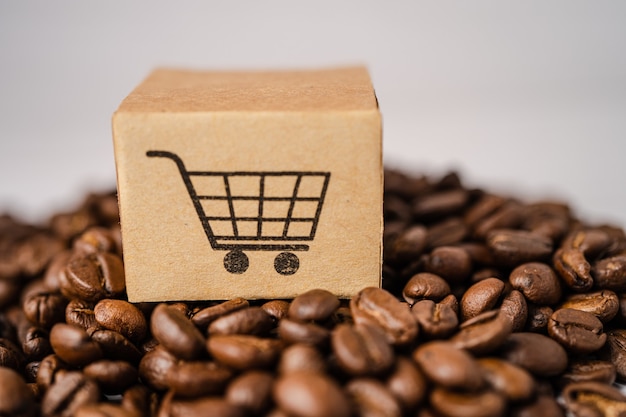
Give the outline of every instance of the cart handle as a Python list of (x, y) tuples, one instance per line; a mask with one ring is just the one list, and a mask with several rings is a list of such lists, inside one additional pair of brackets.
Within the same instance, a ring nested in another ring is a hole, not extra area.
[(177, 154), (167, 151), (147, 151), (145, 156), (152, 157), (160, 157), (172, 159), (176, 164), (181, 174), (186, 175), (187, 171), (183, 162), (181, 158)]

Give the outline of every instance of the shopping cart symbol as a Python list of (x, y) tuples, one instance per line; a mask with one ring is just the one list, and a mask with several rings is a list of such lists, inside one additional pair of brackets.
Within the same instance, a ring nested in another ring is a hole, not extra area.
[(314, 239), (330, 178), (330, 172), (291, 171), (188, 171), (179, 155), (166, 151), (147, 151), (146, 156), (168, 158), (175, 161), (212, 249), (229, 251), (224, 258), (224, 267), (229, 273), (242, 274), (249, 268), (249, 258), (243, 251), (280, 251), (274, 261), (274, 270), (283, 275), (293, 275), (300, 267), (300, 259), (292, 252), (309, 250), (309, 245), (305, 243)]

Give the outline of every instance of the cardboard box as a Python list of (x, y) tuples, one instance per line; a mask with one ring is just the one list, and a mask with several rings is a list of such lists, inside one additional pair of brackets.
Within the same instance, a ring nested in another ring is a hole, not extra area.
[(207, 72), (157, 69), (123, 101), (112, 119), (128, 298), (131, 302), (175, 300), (217, 300), (234, 298), (291, 298), (311, 288), (324, 288), (342, 297), (349, 297), (365, 286), (380, 286), (382, 231), (382, 164), (381, 117), (368, 73), (363, 67), (308, 71), (246, 72)]

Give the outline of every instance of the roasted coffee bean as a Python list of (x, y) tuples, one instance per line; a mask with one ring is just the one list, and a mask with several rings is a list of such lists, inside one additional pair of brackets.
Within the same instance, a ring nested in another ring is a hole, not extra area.
[(84, 375), (97, 382), (102, 391), (109, 394), (117, 393), (121, 393), (127, 388), (137, 382), (138, 370), (127, 362), (123, 361), (99, 360), (88, 365), (83, 369)]
[(68, 298), (78, 298), (87, 301), (96, 302), (104, 298), (111, 297), (116, 297), (124, 293), (125, 287), (124, 268), (121, 259), (116, 255), (108, 253), (83, 254), (79, 253), (75, 253), (68, 261), (66, 268), (60, 276), (60, 288), (63, 294)]
[(565, 417), (565, 413), (559, 405), (553, 396), (543, 395), (538, 395), (535, 400), (530, 403), (525, 404), (512, 409), (511, 414), (512, 417)]
[(530, 231), (550, 238), (554, 241), (560, 240), (567, 232), (571, 223), (571, 215), (569, 207), (561, 203), (553, 202), (539, 202), (526, 207), (524, 211), (526, 218), (522, 224), (522, 228)]
[(71, 417), (75, 415), (77, 409), (86, 404), (92, 404), (97, 402), (100, 396), (100, 392), (96, 383), (84, 375), (80, 372), (67, 372), (57, 375), (55, 382), (46, 392), (43, 398), (41, 411), (44, 417), (50, 416)]
[(130, 412), (134, 416), (152, 416), (156, 415), (157, 403), (157, 398), (156, 393), (152, 392), (146, 385), (134, 385), (126, 390), (123, 395), (121, 403), (121, 407)]
[(11, 416), (22, 417), (35, 416), (37, 412), (34, 401), (34, 397), (23, 379), (17, 372), (5, 367), (0, 367), (0, 416)]
[(302, 371), (325, 373), (327, 366), (324, 358), (318, 349), (308, 344), (301, 343), (297, 343), (285, 348), (282, 352), (277, 369), (279, 373), (288, 373)]
[(474, 228), (473, 234), (476, 238), (483, 239), (491, 232), (498, 229), (513, 229), (519, 226), (523, 220), (523, 214), (524, 208), (518, 202), (512, 201), (508, 201), (492, 213), (477, 223)]
[(129, 411), (125, 409), (120, 405), (107, 403), (98, 403), (96, 404), (86, 404), (79, 407), (76, 411), (74, 417), (135, 417), (135, 415)]
[(65, 314), (65, 308), (67, 304), (67, 300), (60, 294), (47, 292), (49, 293), (37, 293), (32, 295), (25, 300), (23, 304), (23, 310), (26, 317), (30, 322), (44, 329), (50, 329), (55, 323), (63, 321)]
[(134, 344), (118, 332), (105, 329), (92, 329), (88, 332), (92, 340), (98, 343), (102, 350), (105, 358), (117, 360), (126, 360), (134, 364), (138, 363), (141, 358), (141, 353)]
[(469, 233), (469, 229), (459, 217), (453, 217), (430, 226), (427, 231), (426, 242), (426, 247), (431, 249), (437, 247), (455, 245), (462, 241)]
[(178, 310), (165, 304), (160, 304), (154, 309), (151, 319), (150, 328), (153, 336), (167, 349), (176, 356), (182, 359), (191, 360), (199, 358), (206, 351), (204, 338), (200, 332), (188, 318)]
[(352, 326), (346, 324), (337, 326), (333, 331), (331, 341), (333, 351), (337, 359), (339, 366), (347, 373), (354, 376), (371, 375), (379, 374), (389, 369), (392, 365), (394, 361), (394, 355), (393, 350), (390, 345), (386, 342), (384, 332), (376, 326), (364, 323)]
[(143, 340), (146, 336), (148, 331), (147, 324), (144, 315), (137, 307), (130, 303), (122, 300), (106, 299), (98, 302), (94, 308), (95, 319), (101, 327), (118, 332), (130, 340), (135, 342)]
[(525, 231), (508, 229), (498, 229), (488, 233), (486, 240), (487, 245), (491, 250), (497, 263), (508, 266), (518, 265), (527, 262), (541, 261), (546, 259), (552, 254), (552, 243), (551, 239)]
[(528, 308), (526, 300), (522, 293), (516, 290), (512, 290), (504, 297), (500, 306), (500, 313), (509, 319), (512, 324), (512, 331), (515, 332), (522, 331), (527, 321), (528, 315)]
[(547, 326), (550, 318), (554, 312), (552, 308), (548, 306), (539, 306), (532, 304), (528, 304), (528, 318), (525, 326), (526, 330), (530, 332), (543, 333), (547, 333)]
[(305, 323), (285, 318), (279, 321), (278, 332), (280, 339), (288, 343), (304, 343), (317, 346), (326, 346), (330, 335), (330, 331), (324, 327), (313, 323)]
[(171, 391), (163, 399), (158, 415), (160, 417), (176, 417), (199, 416), (241, 417), (246, 415), (245, 410), (235, 405), (231, 404), (224, 399), (217, 397), (205, 397), (194, 399), (188, 399), (174, 398), (175, 393)]
[(59, 276), (63, 271), (68, 261), (72, 254), (72, 251), (68, 250), (64, 250), (57, 254), (50, 262), (44, 274), (43, 281), (45, 286), (49, 291), (54, 292), (58, 292), (60, 289), (60, 280)]
[(272, 393), (271, 391), (274, 378), (271, 373), (262, 371), (250, 371), (240, 375), (230, 383), (225, 393), (225, 397), (228, 402), (244, 409), (254, 415), (259, 415), (268, 409), (272, 401)]
[(41, 361), (32, 361), (27, 364), (26, 365), (24, 369), (24, 376), (26, 380), (26, 382), (30, 383), (34, 383), (36, 381), (36, 377), (40, 367)]
[(516, 402), (524, 401), (529, 399), (535, 394), (535, 383), (533, 377), (524, 369), (498, 358), (480, 358), (478, 363), (489, 386), (494, 390), (505, 396), (509, 401)]
[(436, 341), (423, 344), (414, 351), (413, 357), (427, 377), (432, 381), (441, 386), (452, 389), (459, 389), (475, 391), (483, 387), (484, 381), (477, 362), (471, 355), (464, 350), (456, 348), (451, 342)]
[(414, 305), (411, 309), (412, 314), (419, 325), (422, 333), (427, 337), (435, 339), (447, 337), (455, 331), (458, 325), (458, 317), (450, 305), (442, 303), (436, 303), (430, 300), (422, 300)]
[(465, 250), (459, 247), (449, 246), (436, 247), (427, 257), (425, 265), (425, 271), (438, 275), (451, 283), (459, 283), (464, 281), (470, 276), (472, 267), (471, 258)]
[(169, 385), (169, 374), (177, 362), (177, 358), (161, 346), (160, 346), (147, 353), (142, 358), (138, 368), (140, 379), (156, 390), (161, 391), (168, 389)]
[(423, 300), (441, 301), (445, 297), (451, 293), (449, 284), (442, 278), (434, 274), (423, 272), (415, 275), (408, 281), (403, 290), (403, 296), (407, 303), (411, 306), (417, 302)]
[(45, 391), (49, 386), (53, 384), (56, 376), (57, 372), (68, 369), (69, 365), (64, 362), (55, 354), (47, 355), (40, 363), (36, 377), (36, 382), (39, 388)]
[(579, 292), (587, 291), (593, 286), (594, 280), (591, 274), (591, 267), (585, 258), (583, 252), (577, 249), (562, 248), (557, 250), (553, 257), (553, 264), (555, 269), (568, 287), (573, 290)]
[(457, 333), (450, 338), (450, 342), (456, 347), (460, 349), (465, 349), (477, 355), (488, 353), (493, 351), (502, 345), (502, 344), (512, 332), (512, 323), (509, 318), (501, 313), (497, 310), (488, 311), (462, 323)]
[(527, 370), (537, 376), (547, 377), (559, 375), (566, 369), (568, 362), (567, 354), (560, 344), (548, 337), (540, 334), (520, 332), (511, 334), (504, 343), (501, 349), (500, 356), (510, 362)]
[(79, 367), (86, 365), (101, 358), (103, 354), (102, 350), (97, 342), (91, 339), (87, 333), (82, 329), (78, 327), (62, 323), (58, 323), (51, 329), (50, 336), (50, 343), (56, 355), (65, 362), (71, 365)]
[(564, 389), (562, 394), (566, 410), (576, 416), (592, 416), (596, 417), (613, 416), (622, 416), (626, 415), (626, 396), (618, 389), (609, 385), (596, 382), (582, 382), (568, 385)]
[(349, 417), (351, 414), (349, 402), (339, 385), (332, 379), (322, 374), (303, 372), (284, 374), (276, 380), (273, 389), (273, 398), (277, 405), (289, 415), (312, 417)]
[(396, 237), (391, 244), (391, 248), (388, 252), (386, 259), (391, 260), (394, 262), (400, 262), (404, 263), (416, 260), (425, 250), (427, 243), (427, 229), (421, 225), (415, 225), (405, 230)]
[(626, 255), (618, 255), (613, 257), (605, 258), (594, 263), (591, 271), (595, 284), (598, 288), (611, 290), (619, 292), (626, 291)]
[(7, 339), (0, 339), (0, 367), (4, 367), (9, 368), (15, 370), (20, 370), (25, 361), (25, 358), (20, 348), (11, 341)]
[(583, 294), (573, 294), (565, 298), (565, 300), (561, 303), (560, 308), (569, 308), (587, 312), (592, 314), (598, 318), (603, 323), (607, 323), (613, 319), (617, 314), (619, 309), (619, 300), (617, 294), (609, 290), (604, 290)]
[(616, 329), (607, 332), (607, 343), (606, 341), (607, 352), (606, 356), (615, 366), (618, 377), (621, 381), (626, 381), (626, 329)]
[(525, 297), (529, 301), (539, 305), (551, 305), (557, 303), (561, 297), (562, 292), (560, 282), (555, 273), (547, 264), (536, 262), (532, 262), (523, 264), (515, 268), (511, 273), (509, 277), (509, 281), (512, 287), (520, 291)]
[(580, 360), (570, 363), (568, 368), (565, 373), (561, 376), (560, 380), (562, 385), (566, 385), (570, 383), (583, 382), (598, 382), (608, 384), (614, 384), (616, 377), (616, 369), (613, 363), (607, 361), (586, 359), (584, 360)]
[(65, 310), (65, 323), (81, 327), (86, 330), (90, 328), (94, 328), (99, 327), (95, 318), (94, 308), (95, 306), (93, 303), (81, 300), (75, 299), (69, 302)]
[(468, 226), (473, 227), (481, 221), (501, 207), (506, 203), (506, 199), (497, 195), (489, 194), (484, 194), (479, 200), (466, 210), (464, 217), (464, 221)]
[(333, 294), (328, 291), (320, 289), (314, 289), (301, 294), (294, 299), (291, 303), (288, 312), (289, 317), (297, 320), (306, 321), (323, 321), (329, 318), (340, 305), (339, 299)]
[(487, 278), (473, 285), (467, 289), (460, 302), (460, 316), (462, 322), (472, 318), (493, 308), (502, 296), (505, 289), (505, 283), (496, 278)]
[(178, 397), (197, 397), (216, 394), (222, 392), (227, 382), (232, 378), (232, 372), (225, 367), (212, 362), (202, 361), (181, 361), (177, 363), (167, 372), (165, 380), (170, 390), (174, 391)]
[(274, 300), (264, 303), (261, 307), (262, 309), (276, 320), (280, 320), (287, 316), (288, 311), (289, 307), (289, 302), (282, 300)]
[(4, 308), (9, 305), (17, 301), (21, 287), (17, 282), (10, 280), (4, 279), (0, 279), (0, 308)]
[(194, 314), (191, 320), (195, 325), (201, 329), (205, 329), (209, 324), (218, 318), (232, 312), (246, 308), (249, 306), (249, 302), (242, 298), (237, 298), (209, 307), (203, 309)]
[(112, 233), (109, 229), (101, 227), (91, 227), (83, 232), (83, 233), (74, 240), (73, 245), (74, 252), (79, 252), (87, 254), (91, 253), (106, 252), (117, 253), (117, 245), (116, 240)]
[(266, 368), (275, 363), (279, 355), (282, 345), (280, 341), (274, 339), (260, 338), (248, 335), (216, 335), (210, 337), (207, 344), (208, 349), (211, 355), (219, 362), (225, 365), (238, 370), (244, 370), (262, 368)]
[(603, 333), (603, 326), (599, 319), (590, 313), (578, 310), (565, 308), (555, 311), (548, 322), (548, 332), (551, 337), (567, 349), (575, 353), (587, 354), (595, 351), (601, 348), (606, 341), (606, 334)]
[(37, 327), (31, 326), (26, 331), (22, 337), (21, 343), (22, 350), (27, 360), (31, 361), (36, 360), (40, 360), (51, 353), (52, 351), (47, 332)]
[(598, 257), (608, 249), (612, 242), (610, 235), (606, 232), (600, 229), (585, 229), (581, 230), (575, 230), (568, 234), (562, 242), (562, 246), (580, 250), (588, 258), (592, 259)]
[(493, 391), (484, 391), (477, 393), (468, 393), (452, 391), (442, 387), (435, 387), (430, 394), (430, 401), (431, 405), (436, 412), (443, 417), (457, 417), (461, 416), (468, 417), (498, 417), (504, 415), (506, 408), (506, 401), (503, 396)]
[(394, 345), (405, 345), (410, 343), (417, 337), (418, 331), (417, 325), (410, 312), (408, 305), (400, 302), (390, 293), (378, 288), (370, 287), (362, 290), (350, 300), (350, 307), (355, 323), (373, 324), (378, 326), (383, 329), (388, 342)]
[(240, 334), (263, 335), (267, 334), (274, 325), (272, 317), (259, 307), (250, 307), (244, 309), (232, 312), (217, 319), (210, 324), (208, 328), (209, 335), (220, 334)]
[(386, 387), (396, 399), (405, 412), (409, 412), (416, 409), (422, 403), (427, 391), (427, 381), (422, 373), (410, 359), (403, 357), (398, 357), (395, 366), (386, 381)]
[(345, 389), (350, 397), (358, 415), (370, 417), (380, 416), (389, 417), (402, 417), (402, 411), (399, 403), (389, 390), (379, 380), (368, 378), (357, 378), (352, 380), (347, 384)]

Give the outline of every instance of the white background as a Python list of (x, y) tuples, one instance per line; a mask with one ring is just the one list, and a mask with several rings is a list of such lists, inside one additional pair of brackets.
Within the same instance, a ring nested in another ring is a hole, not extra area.
[(438, 176), (450, 169), (458, 169), (467, 184), (534, 199), (549, 197), (566, 199), (583, 219), (626, 224), (626, 2), (620, 1), (412, 1), (186, 1), (19, 1), (0, 2), (0, 211), (8, 210), (28, 219), (44, 219), (54, 211), (73, 207), (86, 191), (110, 189), (116, 184), (109, 119), (121, 100), (156, 66), (220, 69), (294, 68), (363, 63), (370, 68), (384, 120), (385, 163)]

